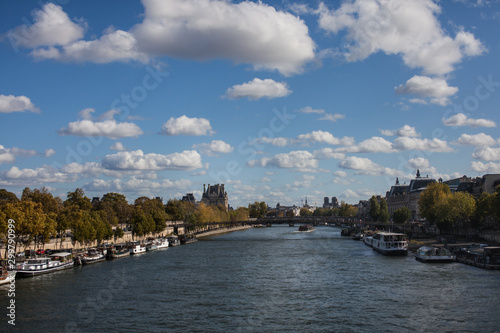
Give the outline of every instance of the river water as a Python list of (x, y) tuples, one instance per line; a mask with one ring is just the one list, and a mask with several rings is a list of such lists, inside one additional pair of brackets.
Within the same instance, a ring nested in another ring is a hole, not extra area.
[[(7, 327), (8, 331), (33, 332), (320, 332), (500, 332), (500, 271), (489, 271), (457, 263), (447, 264), (424, 264), (416, 261), (411, 253), (406, 257), (387, 257), (376, 253), (362, 243), (340, 236), (340, 229), (319, 226), (314, 232), (298, 233), (296, 228), (276, 225), (270, 228), (254, 228), (206, 238), (196, 243), (90, 265), (32, 278), (16, 280), (16, 327), (9, 325), (4, 314), (0, 327)], [(6, 287), (1, 287), (3, 310), (8, 302)]]

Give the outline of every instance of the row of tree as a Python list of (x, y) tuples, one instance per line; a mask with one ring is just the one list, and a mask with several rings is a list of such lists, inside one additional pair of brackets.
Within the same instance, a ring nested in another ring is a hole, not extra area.
[(224, 207), (209, 206), (202, 204), (196, 205), (178, 200), (170, 200), (165, 206), (160, 200), (143, 197), (137, 198), (133, 204), (129, 204), (124, 195), (116, 193), (107, 193), (94, 206), (81, 188), (67, 194), (67, 199), (63, 201), (58, 197), (54, 197), (46, 188), (36, 189), (24, 188), (20, 200), (15, 194), (4, 189), (0, 189), (0, 239), (7, 240), (7, 236), (9, 220), (14, 220), (15, 232), (14, 236), (16, 250), (19, 246), (25, 247), (34, 243), (36, 247), (42, 248), (51, 238), (59, 237), (61, 243), (69, 237), (74, 244), (78, 242), (87, 245), (96, 241), (100, 243), (105, 240), (123, 237), (125, 228), (131, 230), (134, 236), (157, 235), (165, 231), (167, 220), (181, 220), (193, 224), (198, 224), (208, 222), (243, 221), (248, 219), (248, 209), (243, 207), (228, 213)]
[(436, 223), (441, 232), (448, 233), (463, 234), (486, 227), (499, 227), (498, 221), (500, 217), (500, 186), (496, 187), (496, 192), (492, 194), (484, 193), (478, 198), (475, 198), (470, 194), (466, 192), (451, 192), (450, 188), (446, 184), (437, 182), (430, 184), (427, 188), (420, 196), (418, 200), (418, 204), (421, 215), (431, 221)]

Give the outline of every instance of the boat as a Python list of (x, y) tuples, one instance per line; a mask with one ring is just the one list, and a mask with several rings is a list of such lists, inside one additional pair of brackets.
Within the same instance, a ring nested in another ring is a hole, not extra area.
[(298, 231), (303, 232), (310, 232), (315, 230), (313, 226), (309, 224), (303, 224), (305, 225), (300, 225), (298, 229)]
[(189, 244), (197, 242), (199, 240), (193, 235), (182, 235), (178, 237), (180, 238), (179, 239), (181, 244)]
[(145, 253), (146, 251), (146, 247), (142, 244), (135, 244), (130, 250), (130, 254), (132, 255), (136, 254)]
[(5, 270), (7, 269), (2, 269), (0, 277), (0, 285), (10, 283), (10, 282), (15, 280), (16, 273), (18, 273), (15, 270), (11, 271)]
[(385, 255), (398, 256), (404, 256), (408, 254), (408, 243), (405, 234), (400, 233), (386, 232), (380, 232), (373, 235), (372, 246), (373, 250), (374, 250)]
[(81, 260), (82, 264), (85, 265), (103, 261), (106, 259), (106, 255), (107, 251), (104, 253), (96, 249), (93, 248), (88, 250), (87, 254), (82, 257)]
[(130, 254), (130, 250), (125, 246), (113, 246), (107, 249), (106, 259), (114, 259), (122, 257), (129, 256)]
[(357, 233), (353, 235), (352, 234), (352, 239), (355, 240), (362, 240), (364, 236), (364, 234), (362, 233)]
[(50, 255), (50, 257), (45, 257), (28, 259), (16, 267), (17, 274), (15, 275), (18, 277), (26, 277), (38, 275), (71, 268), (75, 265), (72, 257), (72, 253), (68, 252), (62, 252)]
[(451, 262), (455, 261), (455, 256), (451, 254), (451, 252), (445, 248), (441, 248), (429, 246), (421, 246), (416, 252), (415, 259), (419, 261), (427, 263), (444, 262)]
[(468, 249), (458, 252), (456, 257), (456, 261), (470, 265), (482, 268), (489, 269), (500, 269), (500, 246), (485, 246), (483, 247), (472, 247)]
[(367, 235), (369, 236), (365, 236), (363, 240), (364, 244), (370, 247), (372, 247), (373, 240), (373, 236), (371, 235)]
[(146, 251), (151, 251), (158, 250), (158, 248), (157, 244), (153, 242), (154, 243), (148, 243), (146, 246)]
[(169, 246), (169, 240), (165, 238), (161, 238), (156, 240), (156, 244), (158, 249), (162, 249), (170, 247)]
[(176, 236), (169, 236), (168, 238), (167, 236), (168, 243), (169, 241), (169, 246), (173, 247), (177, 246), (181, 244), (179, 238)]

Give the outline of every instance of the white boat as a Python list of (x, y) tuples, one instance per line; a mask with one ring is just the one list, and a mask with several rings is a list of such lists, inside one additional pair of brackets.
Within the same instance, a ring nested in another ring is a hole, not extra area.
[(373, 236), (369, 235), (370, 236), (365, 236), (363, 240), (364, 244), (370, 247), (372, 247), (373, 240)]
[(18, 277), (24, 277), (38, 275), (52, 272), (70, 268), (74, 267), (74, 262), (72, 258), (72, 253), (67, 252), (63, 252), (54, 254), (49, 257), (36, 258), (32, 259), (28, 259), (22, 263), (18, 265), (16, 269)]
[(156, 240), (156, 244), (158, 249), (168, 248), (169, 247), (169, 243), (168, 239), (164, 238), (161, 238)]
[(450, 251), (444, 248), (440, 248), (427, 246), (422, 246), (416, 251), (415, 259), (419, 261), (432, 263), (433, 262), (451, 262), (455, 261), (455, 256), (450, 253)]
[(167, 236), (168, 243), (169, 241), (169, 246), (173, 246), (171, 247), (177, 246), (181, 244), (179, 238), (176, 236), (169, 236), (168, 238)]
[(401, 233), (385, 232), (380, 232), (373, 235), (372, 246), (373, 250), (374, 250), (385, 255), (403, 256), (408, 254), (408, 243), (405, 235)]
[(130, 254), (134, 255), (135, 254), (145, 253), (146, 251), (146, 247), (144, 245), (140, 244), (137, 244), (130, 249)]
[(299, 232), (311, 232), (315, 230), (313, 226), (309, 224), (304, 224), (306, 225), (300, 225), (298, 229)]
[(81, 258), (82, 264), (89, 264), (104, 261), (106, 258), (106, 253), (101, 252), (96, 249), (90, 249), (87, 254), (83, 257)]
[(3, 268), (0, 277), (0, 285), (5, 284), (7, 284), (14, 280), (15, 280), (16, 272), (17, 271), (11, 271), (3, 270)]

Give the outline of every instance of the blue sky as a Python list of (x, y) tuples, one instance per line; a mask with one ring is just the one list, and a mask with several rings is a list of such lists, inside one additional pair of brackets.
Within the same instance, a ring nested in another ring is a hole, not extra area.
[(419, 168), (423, 175), (446, 179), (500, 172), (499, 106), (500, 102), (500, 39), (500, 4), (496, 1), (311, 1), (268, 1), (256, 2), (193, 0), (96, 1), (62, 0), (50, 2), (26, 1), (1, 1), (0, 8), (0, 187), (20, 195), (24, 187), (45, 188), (64, 199), (67, 192), (81, 187), (90, 198), (110, 192), (123, 193), (131, 203), (139, 196), (177, 198), (191, 191), (199, 201), (204, 184), (225, 183), (231, 207), (245, 206), (256, 200), (270, 204), (297, 205), (307, 196), (309, 203), (322, 204), (325, 195), (354, 204), (375, 194), (384, 195), (396, 179), (408, 182)]

